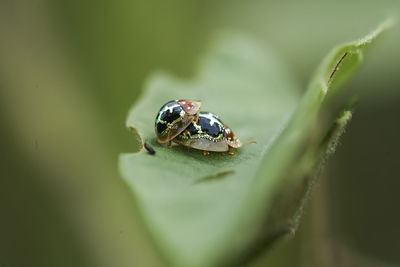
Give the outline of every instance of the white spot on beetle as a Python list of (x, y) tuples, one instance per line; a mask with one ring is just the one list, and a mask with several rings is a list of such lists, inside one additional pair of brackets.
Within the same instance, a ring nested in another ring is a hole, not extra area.
[(164, 106), (164, 107), (161, 111), (162, 113), (168, 111), (171, 113), (172, 113), (174, 108), (176, 107), (180, 107), (180, 105), (176, 103), (174, 105), (168, 106)]
[(204, 113), (206, 114), (201, 114), (201, 116), (202, 116), (209, 119), (210, 121), (210, 125), (213, 126), (215, 122), (216, 123), (220, 125), (220, 121), (211, 113)]

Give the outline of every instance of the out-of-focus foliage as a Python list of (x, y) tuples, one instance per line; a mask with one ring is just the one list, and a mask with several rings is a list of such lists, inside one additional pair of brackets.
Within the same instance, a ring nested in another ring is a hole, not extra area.
[[(126, 111), (140, 93), (144, 79), (150, 70), (161, 67), (184, 76), (193, 73), (193, 64), (215, 30), (228, 28), (242, 31), (275, 47), (304, 85), (321, 57), (336, 43), (364, 34), (383, 18), (399, 11), (400, 3), (395, 0), (374, 1), (370, 0), (334, 1), (156, 1), (90, 1), (6, 0), (0, 2), (0, 59), (1, 177), (0, 265), (12, 266), (153, 266), (160, 263), (139, 222), (129, 192), (119, 179), (116, 166), (118, 153), (133, 151), (134, 147), (124, 126)], [(334, 266), (339, 257), (343, 266), (355, 266), (366, 261), (381, 267), (385, 262), (399, 263), (400, 217), (396, 212), (399, 199), (398, 159), (400, 126), (398, 117), (400, 104), (399, 48), (400, 44), (399, 27), (395, 27), (372, 51), (365, 66), (349, 87), (358, 91), (361, 100), (347, 133), (323, 184), (314, 197), (305, 225), (294, 241), (259, 260), (274, 262), (277, 267), (282, 260), (318, 266)]]

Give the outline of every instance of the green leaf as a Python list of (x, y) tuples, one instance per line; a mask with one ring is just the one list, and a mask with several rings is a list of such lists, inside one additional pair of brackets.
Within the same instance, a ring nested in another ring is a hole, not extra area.
[[(174, 266), (213, 266), (221, 264), (233, 265), (246, 261), (287, 232), (293, 232), (299, 220), (305, 197), (310, 190), (314, 171), (334, 144), (342, 130), (332, 130), (318, 123), (318, 117), (329, 106), (323, 102), (333, 89), (337, 90), (361, 62), (365, 49), (382, 29), (362, 40), (338, 47), (325, 59), (304, 96), (300, 99), (298, 85), (276, 55), (250, 39), (239, 35), (226, 35), (219, 38), (200, 66), (197, 77), (192, 81), (183, 81), (162, 73), (156, 73), (150, 78), (142, 97), (129, 113), (127, 126), (132, 129), (135, 137), (139, 142), (140, 153), (124, 154), (120, 156), (120, 172), (135, 196), (146, 226), (165, 259)], [(170, 149), (155, 142), (154, 119), (160, 107), (170, 99), (192, 99), (199, 99), (203, 102), (202, 110), (216, 113), (230, 126), (246, 145), (233, 156), (226, 153), (213, 153), (206, 157), (199, 151), (175, 145)], [(331, 129), (343, 129), (350, 116), (348, 112), (342, 114)], [(151, 155), (142, 149), (142, 139), (156, 150), (156, 155)], [(254, 140), (257, 144), (248, 144)]]

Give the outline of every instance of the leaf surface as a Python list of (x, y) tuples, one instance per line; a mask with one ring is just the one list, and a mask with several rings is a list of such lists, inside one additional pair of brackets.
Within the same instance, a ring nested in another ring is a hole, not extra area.
[[(253, 256), (254, 252), (263, 247), (286, 232), (295, 229), (304, 197), (312, 185), (307, 179), (325, 153), (321, 148), (326, 147), (326, 138), (330, 127), (319, 127), (318, 118), (325, 106), (324, 101), (348, 79), (362, 60), (364, 51), (381, 29), (361, 40), (337, 47), (322, 63), (304, 96), (299, 98), (299, 86), (276, 55), (250, 39), (239, 35), (225, 35), (218, 39), (200, 65), (197, 77), (191, 81), (182, 81), (164, 73), (156, 73), (149, 80), (143, 95), (129, 113), (126, 125), (132, 129), (140, 147), (140, 152), (131, 154), (122, 154), (120, 158), (120, 171), (136, 198), (144, 221), (152, 237), (167, 261), (175, 266), (214, 266), (220, 264), (235, 264)], [(154, 123), (157, 112), (162, 105), (171, 99), (197, 99), (202, 101), (202, 110), (217, 113), (245, 144), (234, 156), (224, 153), (212, 153), (205, 157), (201, 151), (175, 146), (170, 149), (155, 142)], [(144, 140), (156, 150), (156, 155), (150, 155), (141, 147)], [(256, 144), (248, 143), (256, 140)]]

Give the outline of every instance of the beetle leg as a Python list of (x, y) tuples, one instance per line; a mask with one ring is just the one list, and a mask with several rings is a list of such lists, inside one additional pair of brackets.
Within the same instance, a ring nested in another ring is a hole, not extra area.
[(167, 145), (167, 148), (171, 148), (172, 146), (172, 142), (170, 140)]
[(208, 151), (203, 151), (203, 155), (206, 156), (210, 154), (210, 152)]
[(227, 153), (231, 155), (235, 155), (237, 153), (234, 151), (227, 151)]

